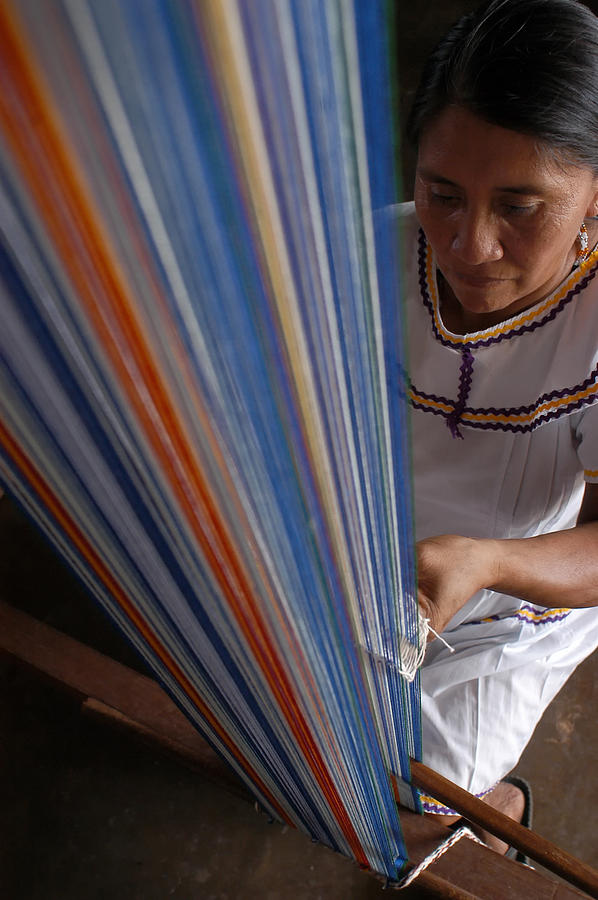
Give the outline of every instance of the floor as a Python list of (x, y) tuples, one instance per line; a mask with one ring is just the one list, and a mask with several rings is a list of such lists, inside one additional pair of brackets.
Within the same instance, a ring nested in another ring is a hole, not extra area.
[[(119, 900), (283, 900), (364, 900), (382, 895), (381, 885), (349, 863), (286, 827), (270, 824), (249, 806), (133, 741), (81, 716), (75, 704), (31, 675), (0, 659), (0, 896), (5, 900)], [(594, 769), (598, 739), (598, 654), (582, 665), (543, 719), (517, 771), (531, 781), (534, 790), (536, 830), (593, 865), (598, 866), (598, 784)], [(137, 660), (9, 500), (0, 501), (0, 599), (13, 603), (130, 665), (139, 667)], [(462, 0), (399, 6), (400, 60), (405, 106), (424, 53), (456, 15), (473, 5)], [(414, 163), (406, 151), (406, 186)]]
[[(382, 896), (382, 885), (345, 860), (290, 829), (266, 821), (252, 807), (129, 738), (82, 716), (72, 700), (22, 669), (0, 659), (0, 897), (7, 900), (159, 900), (171, 897), (184, 900), (361, 900)], [(592, 865), (598, 866), (598, 780), (593, 776), (598, 729), (594, 714), (598, 701), (598, 653), (581, 666), (548, 711), (516, 771), (533, 783), (536, 830)], [(17, 508), (5, 496), (0, 503), (0, 597), (128, 664), (142, 669), (135, 656)]]

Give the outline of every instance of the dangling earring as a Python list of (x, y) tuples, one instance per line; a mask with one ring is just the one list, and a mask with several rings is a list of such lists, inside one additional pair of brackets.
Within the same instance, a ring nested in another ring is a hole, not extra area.
[(580, 247), (577, 253), (576, 260), (577, 265), (584, 262), (588, 255), (588, 251), (589, 241), (585, 223), (582, 221), (578, 236)]

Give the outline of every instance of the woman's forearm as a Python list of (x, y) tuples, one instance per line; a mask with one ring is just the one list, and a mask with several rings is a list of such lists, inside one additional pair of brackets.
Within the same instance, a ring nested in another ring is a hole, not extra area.
[(487, 586), (495, 590), (548, 608), (563, 607), (575, 608), (598, 606), (598, 522), (591, 522), (568, 530), (540, 535), (536, 537), (492, 541), (492, 550), (495, 560), (495, 580)]
[(485, 539), (446, 534), (422, 540), (417, 544), (418, 560), (418, 596), (421, 610), (437, 632), (443, 631), (451, 620), (478, 590), (486, 588), (549, 608), (576, 608), (598, 606), (598, 520), (568, 530), (519, 539)]

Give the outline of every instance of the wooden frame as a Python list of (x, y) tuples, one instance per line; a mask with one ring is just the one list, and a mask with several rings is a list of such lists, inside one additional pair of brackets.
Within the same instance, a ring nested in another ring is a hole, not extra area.
[[(0, 603), (0, 651), (20, 665), (26, 665), (71, 693), (80, 703), (83, 712), (134, 735), (229, 791), (253, 803), (252, 795), (195, 730), (157, 683), (5, 603)], [(403, 892), (404, 897), (443, 897), (449, 900), (466, 900), (478, 897), (487, 900), (506, 900), (524, 897), (528, 900), (571, 900), (584, 896), (568, 885), (550, 880), (542, 874), (513, 862), (469, 840), (462, 840)], [(559, 866), (573, 867), (576, 880), (591, 896), (598, 897), (598, 873), (560, 851), (503, 816), (496, 832), (511, 841), (518, 828), (524, 833), (520, 845), (547, 864), (555, 853)], [(416, 866), (447, 836), (447, 829), (433, 820), (404, 810), (401, 819), (411, 862)], [(454, 806), (454, 787), (418, 764), (414, 764), (414, 781)], [(488, 806), (463, 792), (468, 818), (488, 826)], [(490, 810), (492, 822), (496, 827), (496, 814)]]

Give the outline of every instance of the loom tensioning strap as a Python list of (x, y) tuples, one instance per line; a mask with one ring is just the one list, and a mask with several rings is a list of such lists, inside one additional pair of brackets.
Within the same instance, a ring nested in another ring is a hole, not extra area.
[(458, 828), (416, 866), (411, 869), (396, 885), (396, 890), (402, 890), (406, 888), (434, 863), (439, 859), (453, 846), (464, 837), (466, 837), (481, 845), (485, 846), (483, 841), (478, 838), (468, 826), (464, 825)]

